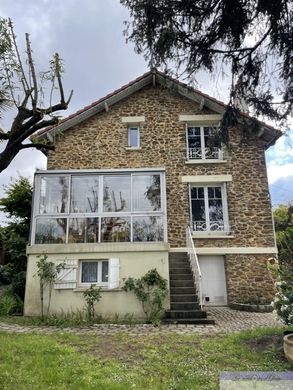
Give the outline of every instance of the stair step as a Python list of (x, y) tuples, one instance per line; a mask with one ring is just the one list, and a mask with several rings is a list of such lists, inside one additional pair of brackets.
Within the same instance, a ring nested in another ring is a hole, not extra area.
[(170, 294), (170, 299), (171, 303), (175, 302), (186, 303), (190, 303), (195, 302), (197, 301), (197, 297), (195, 293), (191, 294)]
[(206, 311), (200, 310), (170, 310), (165, 313), (166, 318), (179, 319), (202, 318), (207, 318), (207, 314)]
[(180, 261), (182, 262), (176, 261), (177, 262), (173, 261), (175, 262), (169, 262), (169, 269), (180, 268), (189, 268), (190, 271), (190, 267), (189, 262), (185, 261)]
[(171, 252), (169, 253), (169, 257), (170, 259), (179, 258), (184, 258), (188, 257), (188, 256), (187, 252)]
[(184, 266), (186, 267), (174, 268), (170, 268), (169, 271), (170, 275), (177, 274), (191, 274), (192, 276), (192, 272), (189, 266)]
[(185, 287), (170, 287), (170, 293), (171, 295), (186, 294), (194, 294), (196, 293), (195, 288), (194, 286), (190, 287), (183, 286)]
[(199, 310), (200, 307), (197, 301), (193, 302), (186, 303), (180, 302), (172, 302), (170, 306), (171, 306), (171, 310)]
[(200, 318), (176, 319), (166, 318), (162, 320), (163, 325), (164, 324), (185, 325), (214, 325), (215, 323), (216, 322), (212, 319), (204, 318)]
[(191, 272), (187, 274), (186, 273), (176, 274), (170, 274), (170, 281), (180, 280), (181, 281), (185, 280), (190, 281), (190, 280), (193, 281), (193, 276)]
[(170, 283), (170, 288), (185, 287), (194, 287), (194, 283), (192, 279), (188, 280), (171, 280)]

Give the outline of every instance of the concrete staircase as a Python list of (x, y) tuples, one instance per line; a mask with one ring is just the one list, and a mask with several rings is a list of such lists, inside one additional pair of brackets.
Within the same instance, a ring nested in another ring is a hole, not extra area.
[(200, 309), (197, 293), (194, 283), (192, 269), (191, 271), (187, 253), (174, 253), (169, 253), (169, 264), (170, 286), (170, 300), (171, 306), (170, 310), (166, 311), (165, 317), (163, 321), (164, 323), (183, 324), (214, 324), (214, 320), (208, 319), (206, 311)]

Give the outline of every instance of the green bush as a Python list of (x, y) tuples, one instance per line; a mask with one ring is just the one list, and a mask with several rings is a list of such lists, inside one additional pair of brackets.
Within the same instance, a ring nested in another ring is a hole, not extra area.
[(277, 280), (276, 284), (277, 290), (273, 303), (273, 306), (277, 313), (280, 319), (287, 325), (293, 325), (293, 275), (290, 269), (289, 269), (284, 265), (280, 266), (276, 265), (277, 276)]
[(0, 315), (7, 316), (13, 314), (19, 314), (22, 312), (23, 308), (23, 302), (12, 294), (11, 290), (7, 290), (0, 298)]
[(0, 285), (6, 285), (11, 283), (12, 282), (15, 270), (14, 265), (10, 263), (4, 265), (0, 265)]
[(91, 285), (90, 288), (83, 292), (83, 296), (86, 302), (87, 315), (87, 319), (89, 322), (93, 321), (95, 317), (95, 313), (94, 306), (96, 303), (100, 301), (101, 297), (101, 288), (96, 287), (95, 285)]
[(146, 316), (147, 321), (155, 325), (159, 325), (161, 320), (162, 315), (164, 311), (163, 304), (168, 292), (167, 287), (167, 280), (163, 279), (156, 269), (152, 269), (145, 274), (142, 278), (136, 279), (131, 277), (126, 280), (124, 285), (122, 289), (127, 292), (130, 291), (134, 292), (138, 300), (141, 302), (143, 310)]
[(12, 293), (18, 297), (23, 301), (24, 301), (25, 288), (26, 278), (26, 273), (25, 271), (21, 271), (15, 275), (12, 281), (11, 286)]

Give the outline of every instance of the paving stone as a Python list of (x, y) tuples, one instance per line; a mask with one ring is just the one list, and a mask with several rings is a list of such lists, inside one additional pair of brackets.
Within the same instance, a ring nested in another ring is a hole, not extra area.
[(279, 327), (283, 326), (277, 317), (275, 313), (255, 313), (238, 311), (225, 307), (208, 308), (209, 317), (215, 319), (215, 325), (165, 325), (158, 327), (154, 327), (148, 324), (134, 325), (100, 324), (96, 324), (88, 328), (63, 328), (43, 326), (23, 326), (15, 324), (9, 324), (0, 322), (0, 331), (11, 333), (40, 333), (44, 334), (61, 333), (85, 334), (100, 335), (111, 335), (121, 333), (127, 333), (128, 335), (136, 337), (140, 335), (161, 335), (173, 333), (174, 334), (192, 334), (197, 333), (201, 334), (220, 333), (232, 333), (252, 329), (259, 327)]

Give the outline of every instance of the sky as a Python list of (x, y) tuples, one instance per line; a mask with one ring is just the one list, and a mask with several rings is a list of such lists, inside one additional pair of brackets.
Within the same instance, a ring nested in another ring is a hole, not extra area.
[[(48, 69), (48, 63), (55, 52), (59, 52), (65, 64), (64, 87), (68, 94), (72, 88), (74, 93), (70, 106), (64, 115), (66, 116), (75, 111), (102, 97), (146, 72), (148, 67), (143, 57), (136, 54), (132, 44), (127, 44), (123, 32), (125, 28), (124, 21), (129, 19), (128, 11), (120, 5), (119, 0), (68, 0), (64, 1), (56, 0), (1, 0), (0, 7), (0, 17), (10, 17), (13, 21), (20, 49), (23, 53), (24, 36), (26, 32), (30, 33), (34, 58), (38, 70), (42, 71)], [(293, 200), (293, 130), (287, 135), (278, 140), (275, 146), (270, 148), (266, 155), (272, 203), (276, 206), (281, 203), (287, 203)], [(32, 177), (35, 169), (46, 169), (46, 158), (41, 152), (31, 149), (21, 152), (6, 170), (0, 174), (0, 198), (3, 194), (3, 186), (9, 183), (10, 178), (15, 178), (19, 175)], [(197, 79), (198, 83), (197, 88), (221, 100), (226, 101), (228, 96), (227, 81), (219, 79), (215, 80), (210, 75), (200, 74)], [(0, 121), (0, 127), (7, 129), (15, 113), (11, 110), (5, 113)], [(0, 224), (4, 216), (0, 215)]]

